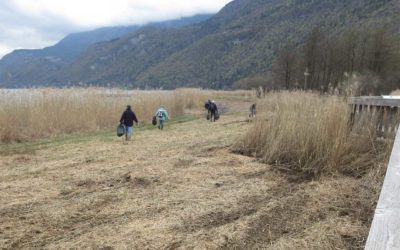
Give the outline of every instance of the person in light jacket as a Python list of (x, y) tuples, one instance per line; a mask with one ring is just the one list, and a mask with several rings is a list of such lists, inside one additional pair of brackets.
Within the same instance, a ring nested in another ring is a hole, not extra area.
[(167, 120), (169, 119), (169, 115), (165, 107), (161, 106), (160, 107), (156, 112), (155, 115), (157, 118), (159, 123), (158, 128), (161, 130), (163, 130), (164, 125), (166, 121)]

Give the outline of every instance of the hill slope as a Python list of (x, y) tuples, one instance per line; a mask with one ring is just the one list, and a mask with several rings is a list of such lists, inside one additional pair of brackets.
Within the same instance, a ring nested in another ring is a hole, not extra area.
[[(43, 49), (26, 49), (16, 50), (0, 59), (0, 86), (7, 87), (14, 87), (41, 84), (54, 72), (71, 63), (84, 51), (90, 46), (100, 42), (112, 41), (125, 35), (134, 32), (143, 26), (134, 25), (130, 26), (123, 26), (99, 28), (95, 30), (70, 34), (53, 46), (47, 47)], [(162, 29), (180, 28), (206, 20), (213, 15), (205, 14), (179, 19), (150, 23), (145, 26), (156, 27)]]
[[(300, 1), (288, 0), (234, 0), (213, 17), (201, 23), (179, 29), (165, 30), (143, 28), (116, 41), (106, 42), (92, 46), (72, 63), (59, 68), (54, 73), (33, 83), (44, 85), (56, 85), (77, 84), (81, 82), (103, 85), (107, 84), (132, 87), (171, 88), (182, 86), (196, 86), (218, 88), (230, 87), (233, 82), (247, 76), (268, 70), (278, 51), (289, 40), (296, 44), (301, 44), (310, 30), (316, 26), (335, 35), (350, 27), (365, 27), (387, 25), (397, 32), (399, 31), (400, 21), (399, 15), (400, 5), (397, 0), (358, 0), (349, 2), (345, 0), (323, 0), (319, 1), (305, 0)], [(0, 82), (12, 84), (23, 83), (14, 76), (5, 81), (0, 78)], [(31, 79), (36, 79), (32, 74), (41, 75), (31, 71)]]

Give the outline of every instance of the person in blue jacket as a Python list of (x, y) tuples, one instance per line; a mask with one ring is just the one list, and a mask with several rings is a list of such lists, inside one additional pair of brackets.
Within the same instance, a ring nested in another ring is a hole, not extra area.
[(155, 115), (157, 117), (159, 124), (158, 128), (161, 130), (163, 130), (164, 125), (166, 121), (167, 120), (169, 119), (169, 115), (165, 107), (161, 106), (160, 107), (156, 112)]

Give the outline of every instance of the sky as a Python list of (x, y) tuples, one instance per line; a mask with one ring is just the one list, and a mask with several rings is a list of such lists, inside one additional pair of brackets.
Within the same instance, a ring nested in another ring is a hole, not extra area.
[(68, 34), (74, 32), (94, 29), (99, 27), (125, 25), (142, 24), (153, 21), (161, 21), (199, 14), (211, 13), (215, 13), (232, 0), (0, 0), (0, 58), (13, 50), (22, 48), (26, 49), (47, 47), (54, 44)]

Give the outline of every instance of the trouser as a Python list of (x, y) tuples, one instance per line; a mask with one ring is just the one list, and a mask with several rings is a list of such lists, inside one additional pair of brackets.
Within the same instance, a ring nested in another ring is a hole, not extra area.
[(251, 112), (250, 117), (255, 117), (256, 113), (256, 110), (255, 109), (251, 109)]
[(130, 126), (126, 126), (125, 129), (125, 138), (126, 140), (130, 140), (133, 132), (133, 128), (132, 126), (128, 127)]
[(214, 111), (210, 111), (210, 120), (211, 122), (215, 122), (215, 118), (216, 112)]
[(163, 130), (164, 125), (165, 121), (166, 120), (160, 119), (159, 120), (159, 124), (158, 128), (161, 130)]

